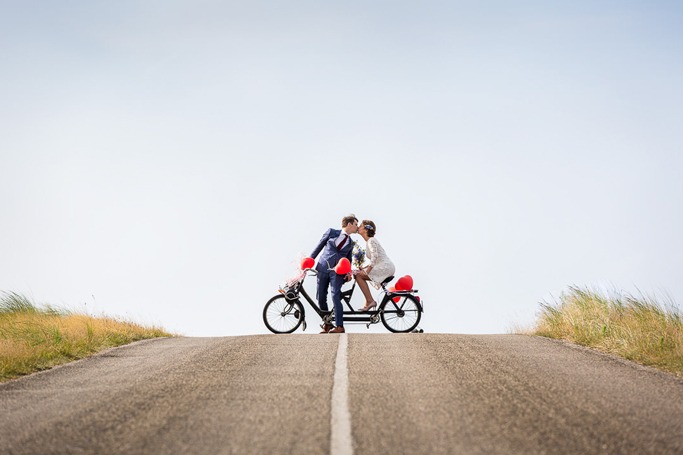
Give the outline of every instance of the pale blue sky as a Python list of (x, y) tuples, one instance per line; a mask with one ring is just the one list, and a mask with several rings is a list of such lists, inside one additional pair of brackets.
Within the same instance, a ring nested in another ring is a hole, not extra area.
[(260, 316), (264, 303), (291, 274), (299, 256), (310, 252), (326, 228), (336, 226), (348, 211), (377, 222), (379, 239), (401, 274), (411, 274), (427, 305), (422, 327), (429, 332), (494, 333), (532, 324), (540, 301), (558, 295), (571, 284), (669, 295), (679, 303), (683, 300), (683, 179), (683, 55), (682, 8), (677, 2), (393, 2), (66, 1), (0, 1), (0, 83), (0, 226), (0, 290), (25, 293), (39, 301), (127, 317), (189, 335), (234, 335), (266, 332)]

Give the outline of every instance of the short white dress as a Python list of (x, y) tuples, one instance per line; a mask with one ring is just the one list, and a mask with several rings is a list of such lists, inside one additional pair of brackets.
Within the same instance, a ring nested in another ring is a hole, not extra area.
[(395, 267), (393, 263), (389, 258), (381, 245), (375, 237), (372, 237), (368, 239), (366, 246), (366, 255), (372, 268), (368, 275), (372, 281), (374, 286), (379, 289), (380, 285), (386, 278), (395, 274)]

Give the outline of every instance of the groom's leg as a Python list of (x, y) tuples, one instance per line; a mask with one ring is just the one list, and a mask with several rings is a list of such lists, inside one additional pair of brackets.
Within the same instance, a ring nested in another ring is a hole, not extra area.
[(322, 311), (328, 311), (327, 300), (328, 289), (330, 281), (329, 273), (326, 271), (322, 273), (318, 271), (317, 280), (317, 300), (320, 307)]
[(335, 319), (336, 326), (343, 327), (344, 323), (343, 318), (343, 306), (341, 298), (341, 288), (344, 282), (343, 279), (344, 277), (335, 273), (331, 278), (330, 276), (331, 283), (332, 297), (332, 301), (334, 305)]

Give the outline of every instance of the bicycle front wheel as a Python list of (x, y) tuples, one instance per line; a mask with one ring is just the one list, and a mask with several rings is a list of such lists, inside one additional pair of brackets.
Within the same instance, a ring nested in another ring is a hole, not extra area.
[(266, 326), (271, 332), (278, 334), (292, 333), (300, 326), (304, 319), (304, 312), (301, 303), (298, 301), (287, 300), (284, 295), (276, 295), (266, 303), (263, 312), (263, 319)]
[(382, 305), (379, 311), (383, 325), (390, 331), (396, 333), (410, 332), (415, 329), (419, 323), (421, 318), (421, 307), (417, 299), (411, 294), (401, 295), (399, 302), (394, 302), (392, 298), (385, 297), (385, 301)]

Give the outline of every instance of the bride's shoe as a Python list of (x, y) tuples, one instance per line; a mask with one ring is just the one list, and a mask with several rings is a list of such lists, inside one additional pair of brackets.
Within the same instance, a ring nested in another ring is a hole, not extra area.
[(373, 301), (369, 303), (366, 302), (366, 305), (358, 311), (364, 312), (368, 311), (377, 306), (377, 302), (375, 301)]

